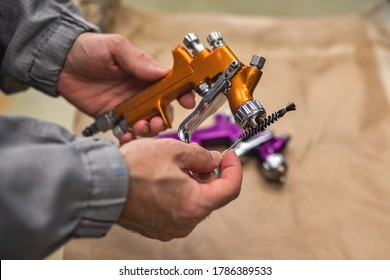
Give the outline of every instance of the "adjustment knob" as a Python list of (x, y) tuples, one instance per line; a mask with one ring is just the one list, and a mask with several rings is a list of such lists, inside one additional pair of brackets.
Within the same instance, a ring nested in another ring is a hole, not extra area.
[(210, 46), (214, 49), (219, 47), (225, 45), (225, 42), (223, 41), (223, 37), (221, 33), (219, 32), (213, 32), (208, 35), (207, 40)]
[(266, 59), (264, 57), (257, 55), (253, 55), (250, 62), (250, 66), (251, 66), (260, 70), (262, 69), (265, 63)]
[(200, 43), (198, 38), (195, 33), (190, 33), (186, 35), (183, 40), (184, 45), (189, 49), (192, 50), (193, 55), (195, 56), (201, 51), (206, 48), (204, 46), (204, 45)]
[(252, 127), (253, 128), (257, 126), (261, 120), (262, 120), (266, 118), (266, 112), (264, 108), (259, 101), (255, 100), (248, 100), (240, 106), (234, 115), (236, 124), (240, 126), (242, 129), (246, 130)]

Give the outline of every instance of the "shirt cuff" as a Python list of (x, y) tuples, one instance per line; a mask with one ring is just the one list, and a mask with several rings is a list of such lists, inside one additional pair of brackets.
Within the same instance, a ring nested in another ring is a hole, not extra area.
[(95, 139), (97, 145), (90, 146), (90, 141), (81, 139), (78, 143), (79, 147), (83, 152), (83, 160), (92, 185), (93, 186), (90, 193), (90, 199), (88, 199), (81, 214), (79, 223), (74, 233), (74, 237), (100, 237), (105, 235), (111, 227), (117, 220), (127, 199), (127, 195), (129, 183), (129, 179), (127, 165), (123, 157), (118, 148), (114, 145), (107, 145), (107, 140), (99, 139)]
[(41, 91), (53, 96), (58, 96), (59, 94), (56, 89), (58, 77), (65, 60), (67, 54), (76, 39), (81, 33), (88, 32), (99, 32), (99, 29), (93, 24), (72, 17), (66, 14), (62, 14), (59, 19), (53, 27), (49, 29), (43, 37), (38, 47), (38, 51), (33, 61), (29, 74), (31, 81), (31, 86)]

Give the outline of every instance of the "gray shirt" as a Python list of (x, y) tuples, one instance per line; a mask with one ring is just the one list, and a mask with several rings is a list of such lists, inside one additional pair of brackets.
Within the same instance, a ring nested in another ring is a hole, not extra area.
[[(119, 215), (127, 196), (128, 186), (128, 173), (126, 164), (116, 145), (109, 141), (101, 139), (79, 138), (57, 125), (29, 118), (14, 116), (0, 116), (0, 259), (28, 259), (43, 258), (73, 237), (100, 237), (106, 234)], [(56, 86), (58, 75), (67, 53), (73, 42), (80, 33), (99, 30), (84, 20), (70, 1), (60, 0), (0, 0), (0, 88), (5, 92), (13, 92), (32, 86), (50, 95), (57, 95)]]

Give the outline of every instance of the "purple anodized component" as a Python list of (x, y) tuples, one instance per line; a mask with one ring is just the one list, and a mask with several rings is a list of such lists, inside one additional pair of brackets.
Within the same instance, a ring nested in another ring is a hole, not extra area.
[[(215, 121), (213, 125), (209, 127), (197, 129), (192, 135), (191, 142), (195, 142), (204, 147), (214, 146), (221, 145), (229, 145), (239, 138), (239, 137), (243, 132), (235, 123), (230, 120), (228, 116), (220, 114), (215, 114)], [(174, 138), (180, 140), (179, 136), (175, 133), (158, 134), (157, 138)]]
[[(251, 138), (238, 144), (235, 148), (236, 153), (240, 157), (251, 152), (257, 154), (261, 164), (262, 173), (269, 181), (282, 183), (287, 169), (287, 165), (281, 153), (286, 146), (290, 136), (275, 137), (271, 131), (267, 130), (257, 134)], [(204, 147), (217, 146), (223, 145), (228, 147), (238, 139), (239, 139), (243, 132), (234, 122), (229, 116), (222, 114), (215, 114), (215, 121), (213, 125), (205, 128), (199, 128), (192, 134), (191, 142), (195, 142)], [(162, 133), (157, 136), (157, 138), (173, 138), (179, 140), (180, 139), (177, 133)]]
[(274, 137), (262, 144), (256, 149), (261, 160), (266, 160), (266, 158), (273, 154), (277, 153), (281, 153), (286, 146), (289, 139), (289, 135), (284, 135), (286, 136), (278, 137), (279, 138)]

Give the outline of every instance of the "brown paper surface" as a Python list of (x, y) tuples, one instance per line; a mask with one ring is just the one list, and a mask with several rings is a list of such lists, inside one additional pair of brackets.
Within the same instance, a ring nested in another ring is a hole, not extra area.
[[(208, 33), (218, 30), (222, 33), (228, 45), (244, 63), (248, 64), (253, 53), (267, 58), (263, 76), (254, 94), (255, 98), (261, 101), (269, 113), (279, 109), (291, 101), (297, 105), (297, 111), (290, 113), (270, 128), (277, 134), (289, 133), (292, 137), (284, 154), (289, 168), (285, 184), (281, 188), (268, 183), (260, 173), (258, 160), (254, 157), (243, 157), (244, 178), (241, 193), (237, 200), (213, 213), (186, 238), (165, 242), (148, 239), (115, 226), (104, 239), (83, 239), (71, 241), (65, 248), (65, 258), (70, 259), (390, 259), (390, 115), (388, 98), (382, 78), (387, 76), (377, 52), (378, 47), (386, 54), (390, 48), (390, 30), (379, 14), (390, 10), (389, 3), (381, 2), (361, 12), (344, 16), (309, 19), (286, 19), (227, 15), (143, 14), (124, 7), (118, 10), (111, 31), (120, 33), (168, 67), (172, 65), (171, 48), (182, 41), (182, 37), (189, 32), (195, 32), (204, 43)], [(181, 108), (175, 103), (174, 130), (190, 112)], [(92, 120), (79, 113), (74, 130), (78, 133)]]

